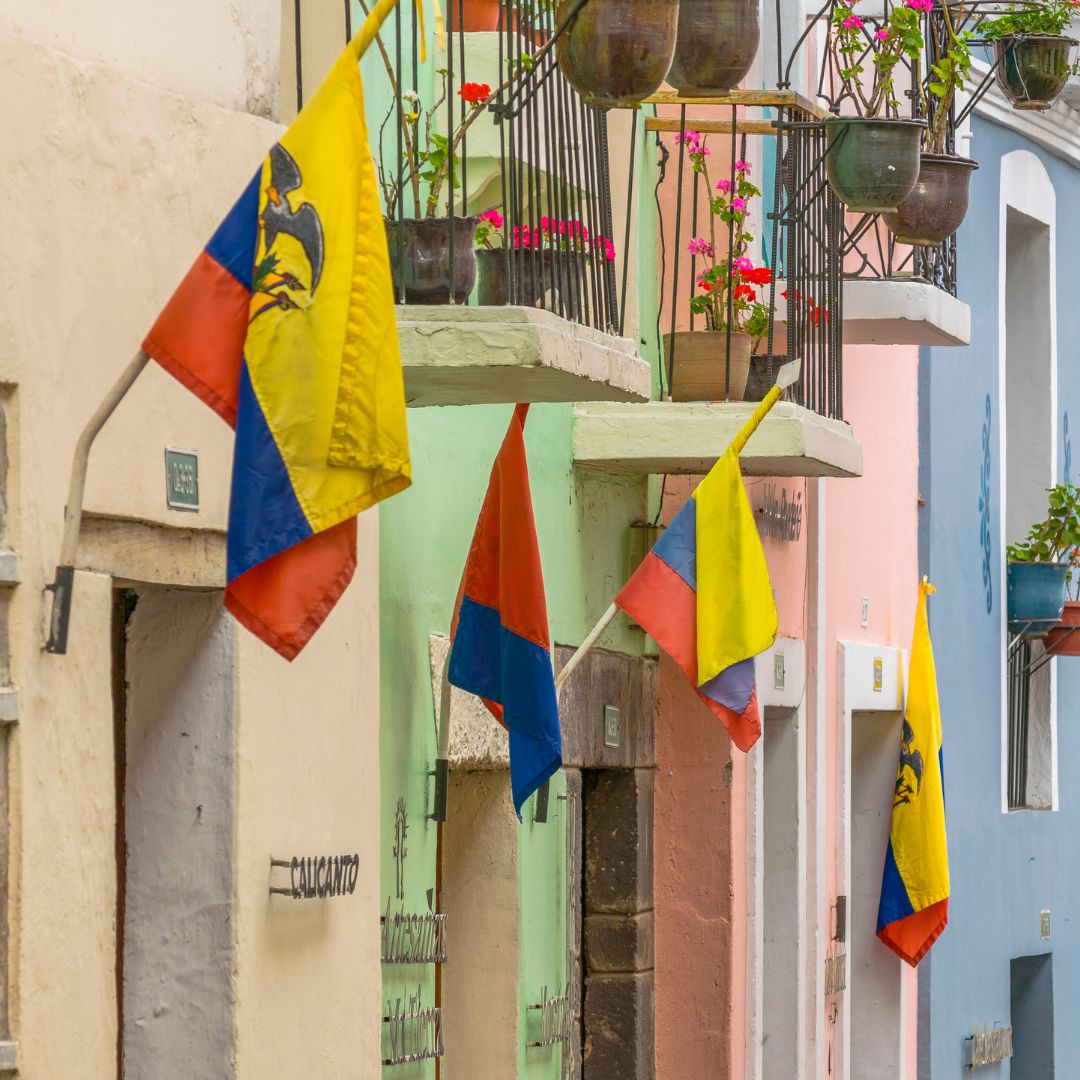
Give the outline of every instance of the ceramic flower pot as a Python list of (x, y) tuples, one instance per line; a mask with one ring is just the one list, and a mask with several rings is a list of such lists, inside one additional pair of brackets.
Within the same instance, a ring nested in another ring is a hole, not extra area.
[(838, 198), (852, 211), (864, 213), (894, 213), (899, 205), (912, 191), (918, 179), (920, 166), (920, 144), (925, 120), (853, 117), (834, 117), (826, 121), (828, 144), (826, 167), (829, 183)]
[(1066, 85), (1071, 72), (1071, 53), (1077, 42), (1074, 38), (1058, 35), (1034, 34), (1008, 36), (994, 42), (997, 83), (1014, 108), (1020, 110), (1044, 110), (1051, 107)]
[(747, 333), (736, 332), (730, 333), (730, 378), (729, 382), (728, 345), (729, 335), (722, 331), (685, 331), (664, 336), (664, 346), (672, 401), (742, 401), (751, 362), (751, 338)]
[(481, 306), (504, 306), (512, 303), (525, 306), (537, 306), (541, 304), (546, 293), (555, 286), (551, 263), (551, 252), (525, 249), (482, 249), (477, 249), (478, 278), (477, 301)]
[(499, 29), (502, 6), (502, 0), (463, 0), (459, 13), (459, 0), (445, 0), (449, 32), (457, 32), (460, 19), (461, 29), (466, 32), (489, 32)]
[(899, 205), (894, 213), (884, 214), (883, 220), (899, 242), (917, 246), (938, 246), (958, 230), (968, 210), (970, 177), (979, 164), (969, 158), (922, 153), (918, 178), (912, 192)]
[(667, 81), (685, 96), (718, 96), (727, 94), (738, 86), (750, 70), (758, 50), (760, 38), (759, 0), (680, 0), (677, 42)]
[(1045, 642), (1046, 651), (1061, 656), (1080, 656), (1080, 601), (1066, 601), (1061, 618), (1057, 626), (1050, 630)]
[[(426, 304), (465, 303), (475, 286), (477, 275), (477, 265), (474, 238), (479, 219), (475, 216), (452, 218), (439, 218), (385, 220), (395, 296), (400, 298), (404, 292), (405, 303)], [(453, 267), (450, 258), (451, 247), (453, 251)]]
[[(656, 91), (667, 75), (675, 49), (679, 12), (679, 0), (590, 0), (579, 12), (571, 27), (559, 39), (556, 46), (559, 64), (564, 76), (589, 104), (610, 107), (632, 107)], [(556, 13), (556, 25), (560, 25), (572, 9), (572, 0), (560, 0)]]
[(1013, 631), (1031, 635), (1041, 634), (1050, 630), (1061, 620), (1066, 596), (1066, 578), (1069, 567), (1067, 563), (1009, 562), (1007, 570), (1007, 619)]

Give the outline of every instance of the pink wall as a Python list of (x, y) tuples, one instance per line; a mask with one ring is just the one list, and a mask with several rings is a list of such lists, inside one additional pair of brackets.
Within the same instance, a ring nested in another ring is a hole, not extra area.
[[(845, 891), (837, 858), (843, 841), (837, 775), (843, 761), (840, 742), (840, 688), (838, 684), (838, 642), (848, 640), (909, 649), (918, 583), (918, 351), (916, 347), (848, 347), (844, 354), (844, 412), (864, 450), (864, 474), (860, 479), (826, 480), (825, 511), (826, 646), (825, 651), (825, 891), (826, 913), (831, 913), (837, 895)], [(869, 626), (861, 626), (862, 597), (869, 598)], [(828, 1009), (825, 1022), (826, 1046), (832, 1033)], [(908, 1013), (914, 1023), (915, 1009), (913, 1001)]]

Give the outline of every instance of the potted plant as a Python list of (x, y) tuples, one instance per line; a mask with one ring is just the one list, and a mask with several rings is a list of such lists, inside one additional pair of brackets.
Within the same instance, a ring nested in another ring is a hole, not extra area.
[(576, 17), (556, 43), (558, 62), (567, 81), (581, 93), (588, 104), (610, 107), (633, 107), (656, 91), (663, 82), (671, 65), (678, 30), (679, 0), (590, 0), (582, 6), (578, 0), (560, 0), (556, 12), (556, 23), (560, 26), (577, 9)]
[[(497, 209), (481, 214), (476, 236), (479, 271), (478, 303), (483, 306), (501, 306), (514, 302), (530, 306), (539, 305), (550, 290), (561, 299), (571, 318), (577, 318), (576, 292), (595, 256), (606, 262), (615, 260), (614, 243), (603, 237), (591, 237), (586, 226), (578, 220), (565, 221), (543, 216), (539, 226), (514, 226), (509, 245), (502, 231), (505, 221)], [(571, 265), (575, 259), (581, 263), (576, 272)]]
[(900, 242), (919, 246), (939, 246), (959, 229), (968, 210), (970, 177), (979, 164), (970, 158), (948, 153), (946, 143), (949, 122), (957, 90), (963, 90), (971, 65), (970, 41), (971, 33), (960, 28), (964, 16), (963, 5), (945, 3), (940, 12), (944, 30), (945, 48), (938, 60), (931, 64), (926, 89), (930, 106), (930, 119), (921, 156), (918, 178), (910, 194), (899, 203), (895, 212), (882, 215), (886, 225)]
[(760, 39), (759, 0), (680, 0), (676, 46), (667, 81), (684, 96), (723, 96), (738, 86), (748, 73), (757, 53)]
[(1042, 634), (1053, 628), (1062, 617), (1068, 579), (1076, 548), (1080, 543), (1080, 489), (1070, 484), (1060, 484), (1048, 489), (1048, 517), (1032, 526), (1023, 542), (1008, 546), (1007, 592), (1008, 622), (1017, 633)]
[[(920, 15), (931, 8), (934, 0), (905, 0), (892, 6), (885, 20), (877, 28), (867, 23), (855, 12), (856, 0), (834, 6), (828, 38), (837, 73), (842, 85), (841, 99), (850, 100), (858, 115), (833, 117), (826, 121), (828, 136), (826, 168), (830, 186), (848, 209), (859, 212), (893, 212), (912, 190), (918, 177), (920, 144), (924, 121), (900, 117), (893, 72), (904, 58), (916, 63), (923, 49)], [(868, 58), (873, 71), (868, 74), (864, 62)]]
[[(489, 84), (464, 82), (456, 92), (468, 108), (449, 137), (434, 130), (435, 117), (445, 104), (448, 91), (446, 71), (442, 72), (441, 96), (428, 109), (422, 111), (418, 94), (405, 90), (393, 104), (380, 130), (380, 149), (387, 124), (395, 111), (399, 114), (403, 151), (402, 168), (392, 172), (385, 167), (381, 155), (378, 172), (388, 213), (399, 212), (386, 220), (394, 288), (409, 303), (445, 304), (466, 302), (476, 283), (477, 269), (474, 241), (479, 217), (453, 215), (453, 192), (460, 188), (460, 150), (468, 129), (484, 111), (493, 94)], [(414, 217), (402, 217), (399, 210), (408, 196), (412, 198)], [(453, 178), (445, 204), (442, 192)]]
[(1051, 107), (1075, 69), (1071, 61), (1071, 54), (1078, 41), (1063, 33), (1080, 7), (1080, 0), (1045, 0), (1040, 4), (1016, 3), (1008, 4), (1005, 13), (983, 26), (980, 31), (984, 40), (992, 42), (994, 46), (996, 81), (1014, 108), (1022, 110), (1044, 110)]
[[(751, 165), (743, 160), (735, 163), (734, 179), (723, 178), (712, 184), (707, 164), (709, 149), (698, 132), (688, 130), (675, 137), (684, 145), (695, 172), (701, 173), (709, 193), (709, 237), (692, 237), (687, 251), (705, 264), (695, 277), (696, 290), (690, 301), (691, 312), (706, 319), (705, 331), (682, 331), (664, 336), (672, 401), (742, 400), (753, 354), (767, 336), (772, 307), (761, 299), (760, 290), (772, 284), (772, 271), (766, 267), (755, 267), (747, 252), (753, 237), (746, 226), (751, 200), (760, 196), (760, 191), (750, 180)], [(722, 256), (720, 243), (730, 240), (728, 250)]]

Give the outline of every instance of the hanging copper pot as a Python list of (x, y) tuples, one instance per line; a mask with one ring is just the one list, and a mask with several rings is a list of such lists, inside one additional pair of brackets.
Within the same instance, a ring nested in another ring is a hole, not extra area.
[(760, 37), (759, 0), (680, 0), (677, 42), (667, 81), (685, 97), (723, 96), (739, 86), (750, 70), (758, 51)]
[[(556, 42), (558, 60), (564, 76), (589, 104), (608, 107), (633, 107), (655, 92), (666, 78), (675, 49), (679, 14), (679, 0), (589, 0), (579, 11), (571, 26)], [(555, 20), (559, 26), (574, 9), (575, 0), (560, 0)]]

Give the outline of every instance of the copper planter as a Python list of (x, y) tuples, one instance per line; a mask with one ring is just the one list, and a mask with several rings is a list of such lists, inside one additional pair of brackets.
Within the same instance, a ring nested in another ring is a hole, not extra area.
[(757, 53), (760, 39), (759, 0), (680, 0), (677, 43), (667, 81), (684, 96), (723, 96), (738, 86), (749, 72)]
[[(590, 0), (580, 10), (572, 25), (557, 41), (558, 62), (565, 77), (589, 104), (607, 107), (633, 107), (656, 91), (667, 76), (675, 49), (679, 15), (679, 0)], [(560, 25), (572, 9), (572, 0), (560, 0), (555, 22)]]
[(968, 210), (970, 177), (978, 167), (978, 162), (968, 158), (924, 153), (921, 157), (919, 176), (911, 193), (898, 206), (896, 212), (883, 214), (883, 220), (899, 242), (917, 246), (939, 246), (959, 229)]
[(477, 261), (474, 247), (478, 216), (452, 218), (438, 218), (385, 220), (395, 297), (414, 304), (431, 304), (466, 303), (477, 279)]

